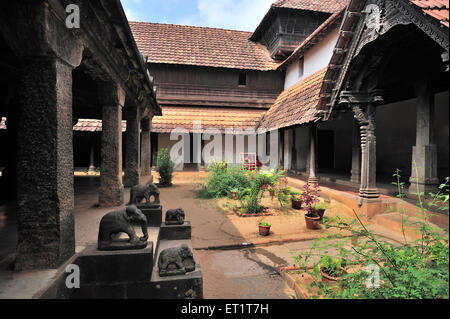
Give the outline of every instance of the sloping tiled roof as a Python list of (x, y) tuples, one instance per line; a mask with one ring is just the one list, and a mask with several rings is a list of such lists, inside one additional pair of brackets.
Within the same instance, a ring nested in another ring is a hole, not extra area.
[(409, 0), (413, 3), (421, 8), (422, 8), (423, 12), (440, 21), (440, 23), (449, 28), (449, 0)]
[(313, 11), (320, 12), (330, 13), (334, 13), (340, 10), (347, 4), (347, 0), (278, 0), (272, 4), (272, 7), (296, 9)]
[[(102, 131), (102, 122), (101, 120), (89, 119), (79, 119), (77, 123), (73, 128), (74, 131), (99, 132)], [(122, 121), (122, 132), (126, 132), (126, 121)]]
[(148, 56), (148, 62), (153, 63), (160, 63), (190, 65), (264, 71), (276, 69), (278, 63), (270, 58), (270, 55), (265, 47), (249, 40), (251, 32), (238, 31), (203, 27), (199, 27), (179, 25), (136, 22), (130, 22), (130, 26), (140, 51), (144, 56)]
[(327, 68), (324, 68), (281, 93), (276, 101), (261, 121), (259, 127), (269, 130), (307, 123), (309, 122), (318, 120), (316, 107), (319, 99), (319, 93), (324, 76)]
[[(73, 130), (75, 131), (96, 132), (101, 132), (102, 130), (102, 122), (101, 120), (91, 119), (79, 119), (77, 123), (73, 126)], [(6, 124), (6, 117), (2, 117), (0, 123), (0, 129), (7, 129)], [(122, 132), (126, 132), (126, 121), (122, 121)]]
[(183, 128), (193, 132), (193, 127), (194, 121), (200, 121), (202, 126), (202, 132), (207, 128), (216, 128), (223, 132), (225, 128), (237, 129), (241, 128), (244, 130), (249, 128), (254, 129), (258, 121), (266, 110), (255, 109), (235, 108), (207, 107), (163, 107), (163, 115), (153, 117), (151, 131), (158, 133), (169, 133), (176, 128)]

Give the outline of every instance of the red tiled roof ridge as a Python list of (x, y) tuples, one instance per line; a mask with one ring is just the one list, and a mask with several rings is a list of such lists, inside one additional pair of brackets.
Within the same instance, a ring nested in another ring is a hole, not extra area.
[(264, 48), (249, 40), (251, 32), (207, 27), (190, 26), (171, 24), (144, 22), (131, 22), (130, 26), (141, 53), (148, 58), (149, 63), (188, 65), (262, 71), (276, 70), (279, 63), (271, 58), (266, 48)]
[(183, 27), (190, 28), (203, 29), (207, 29), (223, 31), (229, 31), (234, 32), (245, 33), (251, 35), (252, 33), (251, 31), (247, 31), (231, 29), (219, 28), (215, 27), (203, 26), (199, 26), (180, 24), (167, 23), (155, 22), (149, 22), (133, 21), (129, 21), (130, 25), (133, 24), (141, 24), (162, 25), (166, 26)]

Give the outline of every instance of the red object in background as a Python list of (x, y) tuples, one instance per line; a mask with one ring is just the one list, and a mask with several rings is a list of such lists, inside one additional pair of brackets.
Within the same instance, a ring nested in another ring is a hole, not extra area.
[(258, 159), (256, 153), (242, 153), (240, 154), (240, 158), (241, 166), (245, 169), (251, 171), (255, 170), (263, 165), (261, 163)]

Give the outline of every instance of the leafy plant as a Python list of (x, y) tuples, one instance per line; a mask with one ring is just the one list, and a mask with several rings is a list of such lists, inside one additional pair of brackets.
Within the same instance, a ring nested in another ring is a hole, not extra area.
[[(371, 231), (367, 228), (358, 215), (354, 211), (355, 219), (348, 219), (337, 216), (330, 219), (324, 217), (324, 224), (327, 229), (334, 229), (338, 232), (329, 237), (316, 239), (308, 250), (295, 258), (297, 264), (306, 269), (313, 263), (312, 270), (307, 270), (316, 280), (310, 287), (317, 287), (317, 290), (310, 290), (313, 297), (338, 298), (384, 299), (396, 298), (400, 299), (421, 298), (433, 299), (440, 298), (449, 299), (449, 249), (448, 232), (430, 225), (427, 218), (427, 214), (419, 192), (419, 199), (417, 215), (419, 222), (410, 223), (407, 216), (402, 217), (402, 226), (404, 237), (404, 242), (393, 243), (382, 241)], [(354, 270), (342, 275), (338, 281), (339, 289), (334, 288), (320, 280), (319, 268), (324, 266), (324, 261), (328, 262), (329, 252), (332, 248), (336, 253), (335, 259), (344, 259), (354, 266)], [(434, 204), (444, 208), (448, 200), (448, 178), (439, 188), (438, 194), (431, 194)], [(416, 226), (418, 240), (408, 241), (404, 229), (408, 226)], [(399, 192), (398, 197), (402, 202), (404, 197), (403, 187), (400, 183), (400, 173), (397, 169), (395, 175)], [(313, 262), (312, 257), (320, 256), (320, 262)], [(342, 238), (350, 233), (351, 238)]]
[(325, 210), (327, 208), (327, 204), (325, 202), (321, 201), (316, 203), (315, 203), (311, 205), (311, 208), (315, 210)]
[(319, 190), (319, 185), (315, 183), (312, 184), (306, 183), (303, 188), (303, 191), (300, 197), (304, 205), (306, 206), (308, 213), (311, 213), (311, 209), (314, 204), (318, 202), (319, 202), (319, 194), (320, 188)]
[(264, 220), (264, 221), (259, 222), (258, 225), (261, 226), (271, 226), (271, 224)]
[(174, 164), (170, 157), (170, 153), (169, 148), (163, 148), (158, 152), (157, 159), (157, 165), (156, 169), (160, 176), (159, 184), (162, 185), (168, 186), (172, 184), (172, 176), (173, 172)]
[(347, 266), (347, 260), (345, 259), (334, 259), (331, 257), (326, 255), (322, 255), (320, 261), (321, 262), (316, 265), (316, 267), (318, 267), (319, 272), (321, 270), (328, 275), (332, 277), (339, 277), (345, 274), (346, 272), (344, 268), (345, 267)]
[(261, 212), (264, 207), (260, 204), (262, 198), (264, 194), (265, 186), (271, 185), (272, 180), (268, 174), (255, 171), (251, 171), (253, 172), (248, 172), (250, 182), (250, 186), (248, 188), (241, 190), (238, 194), (238, 199), (241, 205), (242, 213), (247, 214), (257, 214)]

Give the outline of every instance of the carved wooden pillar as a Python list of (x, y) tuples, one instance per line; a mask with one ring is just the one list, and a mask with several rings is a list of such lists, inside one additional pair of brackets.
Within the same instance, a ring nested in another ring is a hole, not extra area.
[(103, 82), (99, 84), (99, 99), (102, 110), (101, 166), (100, 184), (99, 193), (99, 204), (105, 207), (120, 206), (123, 202), (124, 190), (122, 182), (122, 110), (125, 100), (125, 93), (122, 88), (115, 83), (111, 82)]
[(375, 106), (369, 103), (364, 107), (355, 104), (352, 109), (353, 109), (354, 116), (360, 125), (361, 143), (361, 182), (359, 194), (361, 199), (374, 199), (379, 198), (379, 192), (376, 186), (376, 147), (375, 124)]
[(318, 180), (316, 172), (316, 145), (317, 131), (317, 127), (315, 123), (311, 123), (309, 126), (310, 137), (309, 150), (309, 173), (308, 182), (311, 184), (316, 183), (317, 185), (318, 181)]
[(284, 145), (283, 149), (284, 153), (283, 160), (284, 158), (283, 164), (284, 170), (288, 171), (289, 170), (291, 169), (292, 159), (292, 133), (293, 135), (292, 129), (286, 129), (284, 132), (284, 139), (283, 141)]
[(434, 114), (434, 95), (430, 87), (429, 82), (425, 80), (416, 87), (417, 95), (417, 110), (416, 133), (416, 144), (413, 148), (412, 155), (412, 170), (410, 179), (411, 185), (408, 192), (416, 195), (418, 191), (427, 194), (431, 191), (436, 192), (438, 183), (437, 172), (437, 148), (434, 142), (433, 130)]
[(150, 118), (146, 118), (141, 121), (142, 135), (141, 160), (141, 176), (147, 176), (151, 175), (151, 116)]
[(124, 185), (126, 187), (131, 187), (140, 184), (140, 150), (141, 146), (140, 137), (140, 127), (141, 125), (138, 112), (138, 108), (134, 106), (130, 106), (126, 108), (124, 113), (126, 117), (127, 128), (126, 129), (126, 151)]

